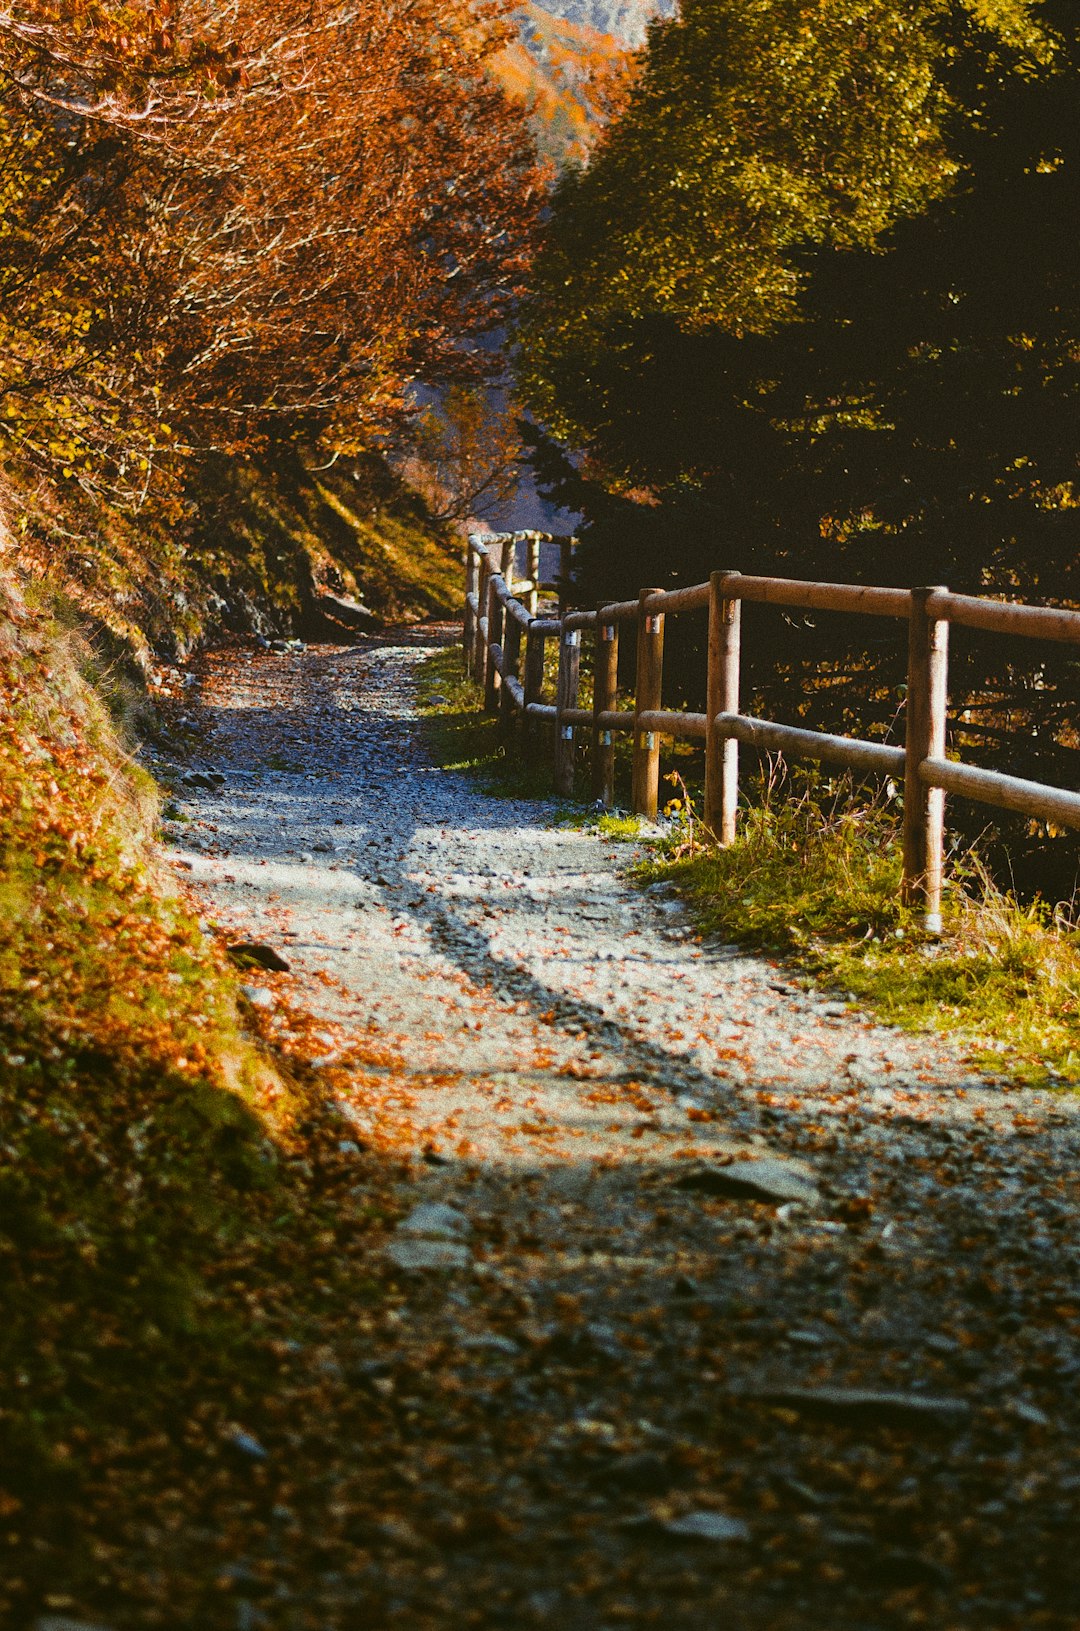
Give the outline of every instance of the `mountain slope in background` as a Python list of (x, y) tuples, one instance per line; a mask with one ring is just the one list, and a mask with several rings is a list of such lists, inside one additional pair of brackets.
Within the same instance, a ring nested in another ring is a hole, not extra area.
[(634, 53), (644, 42), (647, 24), (654, 16), (672, 16), (678, 0), (524, 0), (516, 9), (519, 37), (500, 56), (496, 73), (507, 92), (529, 105), (542, 151), (558, 162), (585, 158), (597, 133), (618, 105), (632, 67)]
[(496, 74), (508, 94), (528, 105), (541, 150), (557, 162), (586, 157), (596, 133), (608, 117), (615, 96), (628, 71), (632, 53), (625, 41), (581, 23), (563, 20), (535, 0), (525, 0), (517, 11), (519, 37), (497, 59)]
[(644, 43), (647, 24), (655, 16), (671, 17), (676, 9), (676, 0), (542, 0), (539, 9), (578, 28), (613, 37), (622, 44), (637, 48)]

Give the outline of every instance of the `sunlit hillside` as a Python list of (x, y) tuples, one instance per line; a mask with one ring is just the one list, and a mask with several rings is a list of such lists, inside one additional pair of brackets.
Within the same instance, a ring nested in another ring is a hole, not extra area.
[(621, 39), (580, 23), (563, 20), (532, 0), (525, 0), (519, 11), (520, 37), (499, 57), (498, 76), (508, 91), (530, 104), (542, 150), (558, 161), (583, 157), (617, 102), (632, 70), (634, 51)]
[(673, 15), (677, 8), (676, 0), (543, 0), (544, 9), (553, 15), (576, 25), (588, 27), (636, 47), (644, 43), (647, 26), (652, 17)]

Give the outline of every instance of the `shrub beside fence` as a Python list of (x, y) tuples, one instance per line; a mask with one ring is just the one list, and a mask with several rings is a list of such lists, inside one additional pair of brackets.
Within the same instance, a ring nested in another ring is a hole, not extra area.
[[(632, 809), (653, 820), (658, 806), (660, 737), (705, 741), (705, 822), (723, 846), (736, 837), (740, 744), (904, 781), (903, 900), (923, 911), (930, 930), (940, 927), (946, 793), (1080, 830), (1080, 794), (948, 759), (948, 632), (951, 624), (1024, 638), (1080, 644), (1080, 612), (953, 594), (944, 586), (904, 590), (713, 572), (709, 582), (675, 590), (641, 589), (637, 598), (584, 610), (568, 607), (572, 541), (533, 534), (471, 535), (466, 564), (464, 652), (466, 670), (485, 687), (485, 707), (500, 714), (507, 737), (520, 730), (529, 755), (551, 754), (555, 792), (567, 796), (573, 792), (576, 740), (583, 729), (590, 737), (593, 796), (610, 806), (614, 791), (614, 735), (620, 731), (633, 736)], [(778, 607), (893, 618), (908, 625), (908, 678), (904, 747), (798, 728), (740, 712), (741, 604), (747, 601)], [(704, 713), (665, 710), (662, 697), (665, 618), (699, 609), (708, 611), (708, 660)], [(637, 644), (634, 707), (618, 707), (619, 631), (631, 624)], [(587, 630), (595, 641), (593, 708), (578, 707), (581, 640)], [(543, 697), (547, 640), (558, 640), (558, 676), (554, 702)], [(560, 547), (559, 582), (540, 582), (541, 544), (546, 541)], [(526, 577), (516, 578), (517, 545), (526, 546)], [(558, 592), (558, 607), (543, 607), (540, 597)]]

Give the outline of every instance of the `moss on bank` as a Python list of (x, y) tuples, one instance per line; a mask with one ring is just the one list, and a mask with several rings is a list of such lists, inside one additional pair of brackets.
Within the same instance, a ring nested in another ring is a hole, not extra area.
[(156, 652), (180, 654), (221, 630), (328, 637), (348, 632), (325, 614), (327, 594), (355, 599), (381, 621), (408, 621), (447, 612), (460, 587), (460, 543), (376, 453), (350, 456), (321, 469), (302, 449), (287, 448), (249, 460), (210, 457), (188, 467), (184, 489), (153, 498), (137, 513), (110, 506), (71, 483), (49, 489), (10, 478), (4, 498), (12, 527), (8, 550), (23, 574), (38, 584), (51, 605), (92, 637), (104, 661), (136, 671)]
[[(190, 1579), (159, 1567), (142, 1576), (133, 1564), (149, 1514), (206, 1508), (220, 1525), (249, 1521), (258, 1449), (287, 1414), (318, 1450), (302, 1405), (282, 1403), (281, 1344), (310, 1340), (373, 1294), (363, 1232), (381, 1215), (357, 1189), (357, 1158), (338, 1153), (342, 1126), (303, 1071), (283, 1075), (240, 1026), (234, 976), (160, 876), (152, 840), (157, 791), (126, 757), (103, 707), (81, 677), (79, 645), (5, 583), (0, 603), (0, 1305), (0, 1621), (24, 1625), (45, 1608), (77, 1609), (96, 1622), (120, 1602), (143, 1623), (214, 1624), (213, 1614), (185, 1596), (214, 1590), (212, 1569)], [(257, 1448), (229, 1452), (239, 1423)]]

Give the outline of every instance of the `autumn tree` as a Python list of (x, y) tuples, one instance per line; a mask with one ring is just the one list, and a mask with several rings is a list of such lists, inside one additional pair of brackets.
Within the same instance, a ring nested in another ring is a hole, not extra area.
[(481, 383), (456, 382), (415, 416), (406, 445), (404, 468), (411, 485), (424, 495), (437, 519), (449, 522), (464, 523), (487, 521), (512, 499), (519, 483), (525, 455), (515, 403), (504, 390)]
[(325, 0), (276, 4), (244, 0), (223, 9), (203, 0), (135, 6), (55, 1), (0, 10), (0, 144), (6, 195), (0, 230), (0, 425), (13, 452), (90, 486), (136, 494), (160, 458), (212, 448), (240, 449), (295, 436), (353, 446), (394, 421), (412, 379), (475, 373), (483, 364), (475, 340), (501, 320), (520, 280), (534, 199), (533, 160), (518, 119), (485, 70), (501, 39), (502, 0), (383, 0), (347, 11)]

